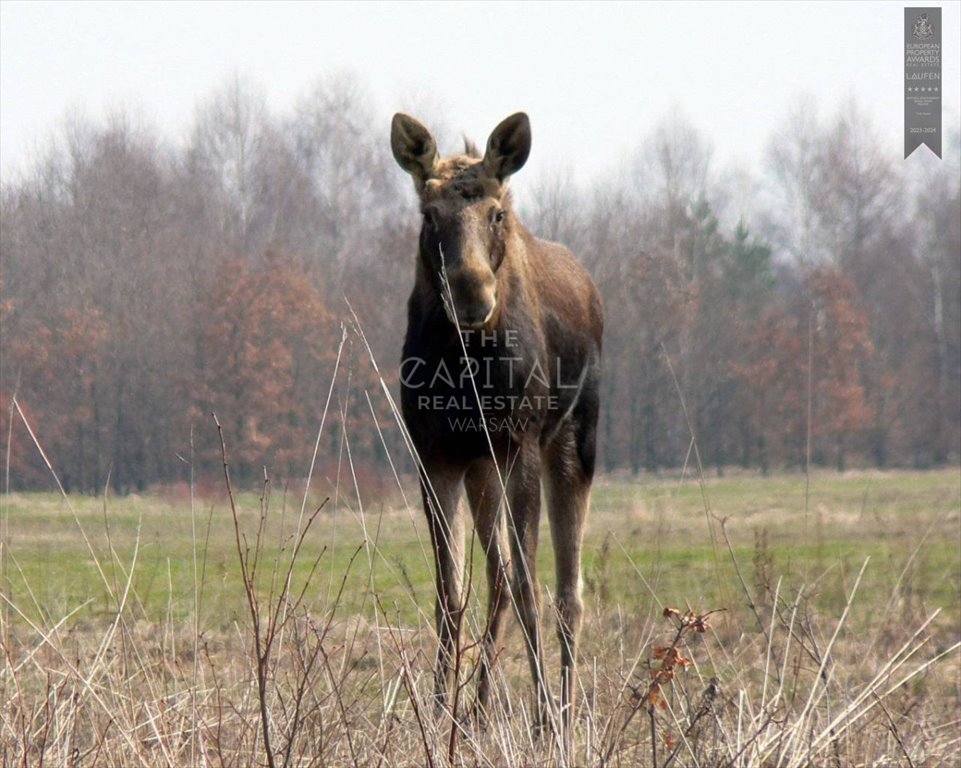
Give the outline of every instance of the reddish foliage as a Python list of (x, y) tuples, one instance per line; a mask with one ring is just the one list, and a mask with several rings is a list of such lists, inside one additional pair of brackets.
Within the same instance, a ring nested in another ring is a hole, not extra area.
[(750, 418), (756, 430), (776, 452), (782, 451), (798, 463), (803, 461), (807, 429), (807, 406), (810, 373), (811, 425), (812, 438), (821, 442), (824, 451), (843, 451), (845, 441), (870, 425), (873, 415), (867, 399), (864, 383), (865, 367), (873, 352), (866, 313), (858, 306), (855, 288), (849, 279), (838, 270), (823, 268), (808, 273), (805, 292), (793, 308), (779, 307), (770, 310), (756, 326), (742, 332), (744, 360), (733, 364), (734, 370), (750, 393)]
[(295, 470), (305, 474), (324, 402), (322, 391), (332, 375), (338, 337), (336, 326), (321, 297), (305, 271), (292, 261), (274, 252), (263, 269), (254, 270), (241, 258), (224, 260), (215, 271), (213, 279), (203, 287), (204, 301), (195, 318), (199, 387), (195, 403), (195, 418), (206, 419), (211, 411), (218, 414), (231, 445), (231, 455), (240, 476), (256, 472), (262, 464), (285, 475)]

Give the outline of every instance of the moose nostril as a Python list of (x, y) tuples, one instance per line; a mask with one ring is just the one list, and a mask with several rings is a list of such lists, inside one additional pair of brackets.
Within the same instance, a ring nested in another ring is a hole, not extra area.
[(467, 327), (478, 327), (483, 325), (489, 320), (493, 313), (496, 302), (480, 308), (475, 308), (468, 312), (465, 312), (461, 317), (461, 325)]

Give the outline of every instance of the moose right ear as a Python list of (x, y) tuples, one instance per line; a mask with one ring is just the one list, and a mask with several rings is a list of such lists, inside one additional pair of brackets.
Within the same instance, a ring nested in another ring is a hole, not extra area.
[(420, 191), (433, 171), (438, 157), (436, 142), (430, 133), (419, 121), (403, 113), (396, 113), (391, 122), (391, 146), (393, 154), (398, 164), (414, 178), (416, 188)]

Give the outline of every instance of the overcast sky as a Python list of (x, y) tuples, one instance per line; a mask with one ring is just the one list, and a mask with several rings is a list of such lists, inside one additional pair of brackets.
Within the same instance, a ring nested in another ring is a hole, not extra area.
[[(41, 140), (72, 112), (98, 118), (114, 108), (130, 109), (174, 142), (186, 137), (195, 105), (237, 72), (263, 85), (273, 111), (283, 114), (325, 73), (347, 69), (369, 85), (387, 142), (390, 113), (415, 101), (435, 105), (453, 127), (482, 141), (500, 119), (521, 108), (530, 113), (534, 134), (531, 175), (564, 165), (589, 178), (610, 168), (675, 105), (712, 141), (720, 167), (736, 161), (756, 168), (771, 135), (800, 94), (813, 94), (822, 113), (829, 114), (856, 98), (894, 157), (900, 159), (903, 147), (903, 3), (683, 3), (375, 4), (168, 2), (3, 2), (0, 6), (0, 169), (5, 174), (23, 167)], [(961, 86), (959, 2), (943, 3), (945, 126), (957, 124)]]

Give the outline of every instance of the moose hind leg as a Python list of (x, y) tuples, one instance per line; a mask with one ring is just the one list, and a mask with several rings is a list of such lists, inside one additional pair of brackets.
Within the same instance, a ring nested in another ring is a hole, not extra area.
[(581, 594), (581, 564), (583, 532), (588, 511), (593, 470), (593, 454), (588, 462), (584, 461), (576, 425), (570, 425), (558, 433), (548, 445), (545, 458), (547, 465), (544, 481), (555, 560), (556, 582), (555, 602), (558, 622), (557, 631), (561, 652), (561, 713), (564, 732), (570, 738), (574, 712), (574, 690), (578, 640), (582, 623), (583, 605)]
[(436, 604), (435, 615), (438, 638), (438, 645), (435, 669), (435, 695), (438, 708), (446, 707), (457, 646), (459, 642), (463, 605), (462, 585), (464, 562), (464, 523), (460, 505), (463, 473), (451, 468), (430, 469), (428, 473), (429, 481), (422, 479), (422, 494), (435, 558), (436, 580)]

